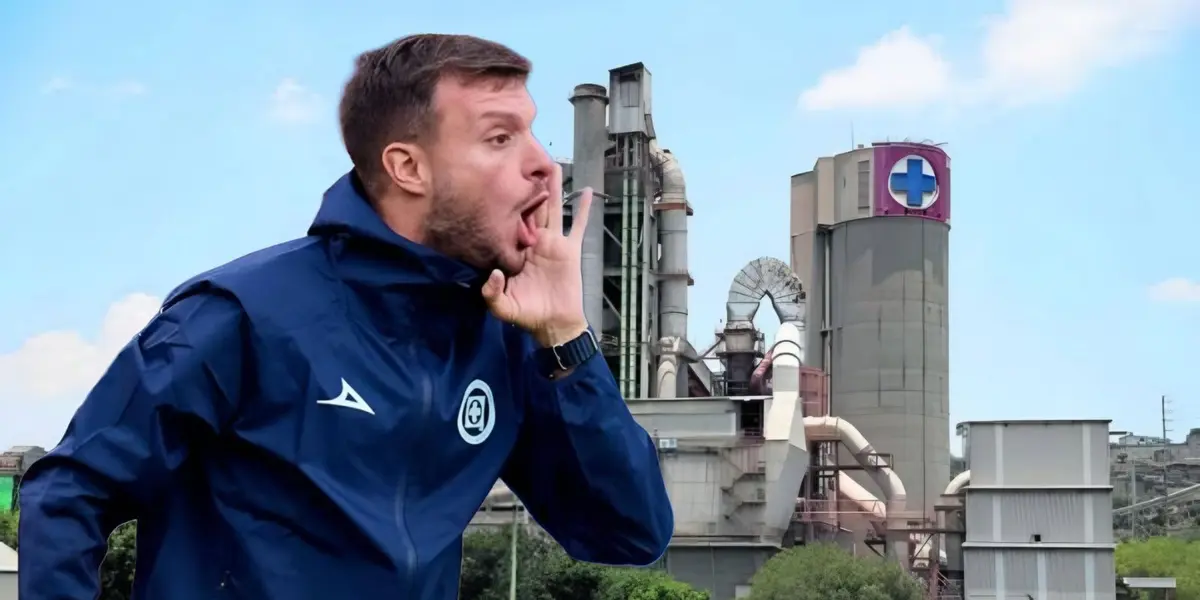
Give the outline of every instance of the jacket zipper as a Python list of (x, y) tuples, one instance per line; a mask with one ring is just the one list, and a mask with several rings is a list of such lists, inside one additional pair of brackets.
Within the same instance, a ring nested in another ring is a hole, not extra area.
[[(402, 529), (402, 537), (405, 547), (407, 558), (405, 566), (405, 598), (414, 597), (413, 590), (416, 579), (418, 564), (417, 550), (409, 526), (405, 506), (409, 469), (407, 465), (402, 471), (395, 508), (397, 521)], [(416, 430), (407, 449), (406, 455), (403, 459), (404, 464), (408, 465), (419, 450), (422, 437), (420, 433), (424, 431), (432, 409), (433, 397), (433, 381), (427, 370), (421, 369), (421, 411)], [(409, 346), (409, 353), (413, 359), (413, 364), (419, 364), (419, 352), (415, 346)]]

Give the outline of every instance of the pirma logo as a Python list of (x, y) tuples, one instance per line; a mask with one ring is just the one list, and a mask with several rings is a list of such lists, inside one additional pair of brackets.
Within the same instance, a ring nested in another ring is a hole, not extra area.
[(493, 394), (488, 384), (481, 380), (477, 379), (469, 384), (464, 393), (457, 420), (459, 433), (463, 440), (469, 444), (474, 445), (480, 444), (488, 438), (493, 429), (495, 422), (495, 406)]
[(939, 187), (936, 175), (931, 164), (923, 157), (916, 155), (908, 155), (896, 162), (891, 169), (888, 181), (888, 190), (893, 199), (902, 206), (908, 209), (917, 210), (926, 210), (937, 201), (939, 194)]

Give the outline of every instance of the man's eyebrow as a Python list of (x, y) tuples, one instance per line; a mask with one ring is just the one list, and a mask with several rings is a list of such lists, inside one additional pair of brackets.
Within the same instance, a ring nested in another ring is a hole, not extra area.
[(513, 127), (518, 127), (523, 124), (519, 115), (511, 111), (495, 110), (490, 110), (483, 113), (480, 117), (480, 121), (499, 121)]

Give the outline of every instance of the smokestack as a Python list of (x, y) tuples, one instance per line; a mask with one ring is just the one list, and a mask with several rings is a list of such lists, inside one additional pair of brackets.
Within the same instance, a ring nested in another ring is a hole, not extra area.
[[(576, 86), (570, 98), (575, 110), (573, 161), (573, 191), (590, 187), (596, 192), (604, 194), (604, 154), (608, 144), (606, 117), (608, 100), (606, 87), (595, 84), (583, 84)], [(584, 312), (589, 323), (597, 332), (603, 328), (603, 286), (604, 202), (601, 197), (594, 197), (582, 243), (581, 269), (582, 273)]]

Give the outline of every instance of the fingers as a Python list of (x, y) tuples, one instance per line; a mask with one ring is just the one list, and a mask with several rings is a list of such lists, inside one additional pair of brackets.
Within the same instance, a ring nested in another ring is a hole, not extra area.
[(512, 322), (517, 313), (517, 308), (514, 300), (509, 296), (505, 294), (506, 278), (500, 270), (493, 270), (481, 290), (483, 296), (490, 310), (495, 316), (503, 321)]
[(588, 225), (588, 221), (590, 214), (590, 206), (593, 201), (594, 194), (592, 188), (584, 188), (577, 201), (573, 214), (572, 228), (569, 237), (574, 240), (581, 241)]
[(547, 214), (546, 221), (546, 228), (550, 229), (556, 233), (561, 235), (563, 228), (563, 185), (562, 181), (563, 177), (561, 165), (555, 162), (549, 180), (549, 198), (545, 205)]

